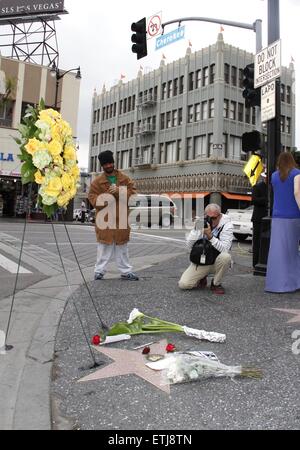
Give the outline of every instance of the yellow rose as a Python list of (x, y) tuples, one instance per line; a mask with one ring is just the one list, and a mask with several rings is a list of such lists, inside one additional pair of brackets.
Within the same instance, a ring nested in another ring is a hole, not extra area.
[(43, 177), (40, 171), (41, 170), (37, 170), (35, 174), (35, 182), (38, 184), (43, 184), (43, 183), (45, 179), (45, 177)]
[(67, 173), (64, 173), (61, 179), (63, 188), (66, 191), (70, 189), (73, 183), (72, 177)]
[(64, 155), (65, 160), (76, 161), (77, 159), (76, 151), (74, 147), (72, 146), (66, 146), (64, 150)]
[(48, 150), (50, 154), (54, 157), (55, 157), (59, 156), (62, 151), (62, 147), (59, 141), (52, 139), (52, 140), (48, 145)]
[(57, 156), (53, 158), (54, 164), (59, 167), (62, 168), (63, 168), (63, 158), (61, 156)]
[(77, 190), (77, 189), (76, 187), (72, 187), (69, 192), (70, 196), (70, 198), (74, 198), (76, 194)]
[(80, 174), (80, 170), (78, 166), (75, 166), (71, 168), (70, 173), (76, 180), (78, 178)]
[(65, 207), (69, 203), (70, 199), (71, 198), (69, 193), (67, 192), (63, 194), (62, 194), (57, 197), (57, 203), (59, 207)]
[(37, 151), (41, 149), (41, 142), (35, 138), (31, 139), (30, 138), (28, 142), (25, 146), (26, 151), (30, 154), (32, 155)]
[(50, 179), (47, 186), (44, 190), (45, 194), (52, 197), (56, 197), (61, 193), (62, 189), (62, 183), (60, 177), (54, 177)]

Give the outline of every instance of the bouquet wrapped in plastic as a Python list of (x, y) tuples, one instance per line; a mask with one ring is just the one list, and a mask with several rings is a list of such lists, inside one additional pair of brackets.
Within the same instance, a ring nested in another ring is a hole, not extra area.
[(242, 367), (243, 366), (228, 366), (213, 358), (207, 357), (201, 352), (194, 351), (196, 352), (182, 352), (174, 353), (165, 360), (163, 371), (163, 376), (164, 382), (171, 384), (183, 383), (187, 382), (200, 380), (211, 377), (228, 377), (232, 378), (236, 376), (255, 378), (261, 378), (262, 374), (259, 369)]

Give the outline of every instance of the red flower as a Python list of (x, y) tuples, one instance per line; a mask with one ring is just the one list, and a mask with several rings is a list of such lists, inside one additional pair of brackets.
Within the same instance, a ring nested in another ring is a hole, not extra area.
[(166, 350), (168, 352), (174, 352), (176, 349), (175, 345), (174, 345), (170, 343), (168, 345), (167, 343)]
[(143, 348), (145, 349), (142, 350), (142, 354), (144, 354), (145, 355), (150, 353), (150, 348), (151, 347), (147, 346)]
[(101, 340), (99, 335), (94, 335), (92, 339), (92, 344), (95, 345), (99, 345)]

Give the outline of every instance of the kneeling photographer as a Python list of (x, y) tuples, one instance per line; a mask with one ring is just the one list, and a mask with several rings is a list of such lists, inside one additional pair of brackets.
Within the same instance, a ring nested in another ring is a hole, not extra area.
[(233, 239), (233, 226), (229, 217), (221, 213), (221, 208), (216, 204), (209, 204), (205, 209), (205, 215), (204, 222), (196, 221), (195, 226), (187, 236), (187, 245), (190, 251), (190, 258), (191, 264), (182, 275), (179, 281), (179, 287), (182, 289), (190, 289), (197, 288), (204, 289), (207, 285), (207, 275), (214, 274), (210, 288), (213, 293), (221, 295), (226, 292), (221, 284), (222, 278), (231, 265), (231, 260), (230, 251)]

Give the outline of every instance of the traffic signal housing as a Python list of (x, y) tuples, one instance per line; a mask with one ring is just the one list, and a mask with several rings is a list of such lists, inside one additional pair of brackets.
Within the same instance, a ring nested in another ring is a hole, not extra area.
[(262, 133), (256, 130), (253, 131), (244, 133), (242, 136), (242, 151), (247, 152), (245, 153), (251, 152), (255, 152), (260, 150), (264, 150), (264, 139)]
[(244, 89), (242, 94), (245, 100), (245, 106), (248, 107), (260, 106), (261, 102), (261, 99), (260, 88), (254, 88), (254, 63), (251, 63), (246, 66), (243, 71), (244, 76), (243, 83)]
[(132, 52), (137, 54), (137, 59), (143, 58), (143, 57), (147, 56), (147, 51), (146, 22), (146, 18), (144, 18), (136, 22), (132, 23), (131, 28), (132, 31), (134, 32), (131, 37), (131, 41), (135, 44), (132, 45)]

